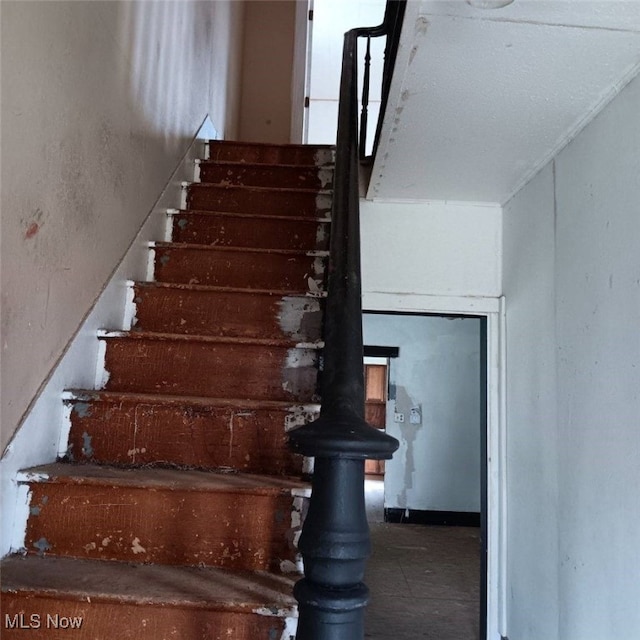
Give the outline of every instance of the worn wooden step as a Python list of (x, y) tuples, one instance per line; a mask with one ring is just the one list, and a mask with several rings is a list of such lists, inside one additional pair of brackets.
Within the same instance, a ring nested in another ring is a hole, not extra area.
[(316, 392), (318, 348), (320, 344), (296, 344), (291, 341), (266, 340), (133, 332), (104, 334), (99, 338), (105, 345), (106, 390), (139, 393), (152, 393), (227, 398), (245, 398), (307, 403), (314, 401)]
[(249, 214), (236, 214), (188, 210), (171, 213), (171, 240), (175, 243), (212, 244), (220, 246), (249, 247), (270, 249), (323, 250), (328, 249), (329, 225), (327, 221), (306, 217), (269, 216)]
[(296, 475), (303, 471), (303, 458), (292, 453), (287, 446), (287, 430), (318, 418), (319, 405), (294, 405), (282, 402), (138, 394), (78, 390), (65, 393), (65, 402), (70, 409), (69, 458), (75, 461), (87, 461), (98, 464), (129, 465), (169, 464), (208, 469), (226, 467), (249, 473), (284, 475)]
[(187, 186), (186, 201), (187, 209), (236, 213), (251, 213), (277, 215), (305, 216), (326, 218), (330, 216), (331, 200), (331, 192), (310, 189), (231, 186), (203, 183), (192, 183)]
[(209, 159), (211, 160), (253, 163), (280, 164), (313, 165), (320, 166), (334, 163), (335, 157), (335, 151), (333, 146), (325, 145), (300, 145), (292, 144), (280, 145), (265, 143), (253, 143), (233, 141), (209, 141)]
[(193, 285), (158, 283), (135, 283), (133, 287), (134, 313), (134, 329), (152, 332), (256, 338), (290, 339), (308, 342), (320, 340), (323, 299), (307, 295), (289, 295), (283, 291), (234, 289)]
[(232, 185), (257, 186), (284, 188), (328, 189), (332, 187), (333, 179), (333, 166), (302, 166), (294, 164), (276, 164), (268, 165), (257, 163), (214, 161), (203, 160), (198, 163), (199, 170), (198, 177), (201, 182)]
[(296, 492), (304, 496), (306, 488), (302, 482), (286, 477), (154, 468), (123, 469), (96, 465), (56, 463), (26, 470), (19, 474), (18, 481), (29, 486), (30, 498), (25, 544), (28, 553), (33, 554), (131, 562), (213, 566), (251, 570), (296, 570), (297, 557), (294, 542), (299, 526), (303, 497), (295, 497)]
[(154, 245), (155, 257), (154, 279), (163, 282), (220, 286), (255, 289), (284, 289), (292, 292), (321, 291), (324, 287), (323, 281), (326, 257), (326, 252), (309, 252), (289, 250), (243, 249), (205, 245), (196, 245), (160, 243)]
[(295, 635), (296, 609), (292, 594), (292, 577), (265, 572), (232, 572), (222, 569), (102, 562), (69, 558), (12, 556), (2, 560), (2, 582), (1, 607), (3, 614), (2, 639), (27, 638), (31, 640), (112, 640), (116, 639), (143, 640), (278, 640)]

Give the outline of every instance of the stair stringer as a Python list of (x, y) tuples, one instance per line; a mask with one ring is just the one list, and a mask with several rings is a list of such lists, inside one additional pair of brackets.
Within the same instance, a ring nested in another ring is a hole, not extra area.
[(182, 196), (183, 184), (194, 180), (196, 161), (208, 155), (207, 140), (220, 138), (208, 115), (207, 116), (122, 259), (115, 267), (111, 276), (57, 363), (0, 460), (0, 492), (2, 496), (0, 526), (0, 557), (19, 551), (24, 545), (30, 498), (28, 485), (18, 482), (19, 470), (53, 462), (65, 453), (70, 425), (68, 413), (71, 409), (60, 400), (66, 390), (72, 388), (93, 388), (102, 364), (99, 351), (101, 342), (96, 339), (98, 331), (106, 326), (127, 328), (130, 321), (129, 295), (131, 278), (146, 282), (149, 278), (149, 244), (164, 236), (168, 220), (167, 211), (172, 209)]

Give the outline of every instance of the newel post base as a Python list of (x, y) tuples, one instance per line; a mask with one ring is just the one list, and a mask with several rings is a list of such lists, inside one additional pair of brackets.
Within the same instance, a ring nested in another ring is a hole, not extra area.
[(299, 605), (299, 619), (296, 640), (364, 640), (364, 611), (368, 601), (368, 590), (363, 582), (366, 560), (370, 554), (370, 537), (366, 514), (364, 490), (364, 458), (389, 458), (398, 445), (396, 440), (367, 425), (361, 418), (352, 416), (345, 419), (330, 419), (322, 415), (318, 421), (290, 431), (290, 442), (294, 450), (315, 457), (311, 498), (299, 542), (299, 549), (303, 557), (305, 577), (296, 584), (294, 593)]
[(295, 585), (294, 594), (299, 604), (299, 616), (296, 640), (351, 640), (364, 638), (364, 613), (368, 600), (369, 591), (365, 584), (359, 583), (351, 588), (336, 590), (330, 589), (311, 583), (306, 578), (301, 580)]

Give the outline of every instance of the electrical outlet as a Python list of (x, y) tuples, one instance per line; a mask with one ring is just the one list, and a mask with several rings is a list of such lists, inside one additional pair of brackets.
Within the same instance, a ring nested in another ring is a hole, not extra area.
[(418, 407), (414, 407), (410, 409), (410, 423), (413, 424), (417, 425), (421, 424), (421, 415), (420, 408)]
[(404, 423), (405, 419), (405, 418), (404, 414), (399, 412), (395, 412), (394, 417), (394, 422), (399, 423)]

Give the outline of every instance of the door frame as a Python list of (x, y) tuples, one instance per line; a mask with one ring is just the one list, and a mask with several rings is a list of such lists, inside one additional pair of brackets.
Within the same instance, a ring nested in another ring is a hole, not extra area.
[(291, 116), (290, 143), (297, 144), (306, 144), (308, 131), (308, 114), (309, 108), (306, 100), (309, 95), (310, 87), (311, 59), (312, 50), (313, 26), (312, 14), (314, 6), (314, 0), (296, 0), (295, 15), (294, 46), (294, 63), (292, 71), (291, 100), (292, 107)]
[(443, 315), (465, 315), (486, 318), (486, 410), (486, 475), (484, 479), (486, 488), (487, 556), (486, 589), (486, 639), (491, 640), (500, 640), (506, 633), (507, 580), (506, 575), (507, 543), (506, 440), (505, 346), (506, 342), (505, 297), (472, 297), (409, 295), (363, 292), (363, 311), (382, 313), (405, 313)]

